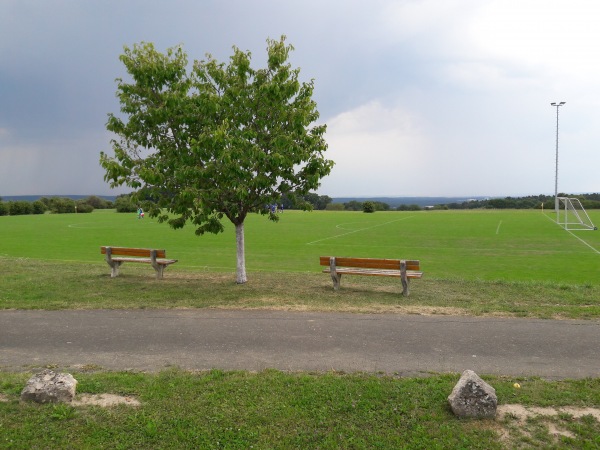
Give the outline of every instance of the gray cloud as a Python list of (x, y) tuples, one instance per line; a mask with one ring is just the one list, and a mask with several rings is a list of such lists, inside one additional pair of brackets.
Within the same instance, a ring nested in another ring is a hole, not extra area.
[(560, 189), (571, 192), (600, 190), (595, 168), (600, 164), (597, 133), (600, 65), (596, 63), (600, 35), (594, 24), (600, 13), (600, 5), (584, 0), (550, 3), (540, 0), (435, 0), (317, 1), (233, 0), (229, 1), (61, 0), (4, 0), (0, 5), (0, 195), (92, 193), (110, 193), (98, 163), (99, 151), (110, 151), (109, 136), (104, 129), (107, 112), (118, 112), (115, 78), (126, 75), (118, 59), (124, 45), (150, 40), (161, 50), (182, 43), (191, 60), (202, 59), (208, 51), (222, 61), (229, 57), (233, 45), (252, 52), (255, 66), (264, 63), (265, 40), (285, 34), (296, 49), (291, 63), (302, 68), (302, 77), (316, 79), (315, 95), (323, 121), (329, 123), (330, 157), (339, 162), (323, 184), (322, 193), (332, 195), (511, 195), (549, 193), (553, 191), (555, 111), (548, 105), (552, 101), (568, 101), (561, 111), (561, 148)]

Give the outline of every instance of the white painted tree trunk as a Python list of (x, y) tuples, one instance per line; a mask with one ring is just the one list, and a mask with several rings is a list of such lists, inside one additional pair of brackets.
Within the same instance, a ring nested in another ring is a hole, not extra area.
[(246, 270), (245, 265), (245, 254), (244, 231), (244, 224), (243, 223), (235, 225), (236, 231), (237, 261), (236, 274), (236, 283), (241, 284), (247, 282)]

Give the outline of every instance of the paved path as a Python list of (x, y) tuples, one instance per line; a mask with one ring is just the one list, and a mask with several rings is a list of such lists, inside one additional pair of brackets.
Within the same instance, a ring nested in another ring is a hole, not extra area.
[(253, 370), (272, 368), (288, 371), (360, 371), (417, 376), (432, 372), (460, 372), (469, 368), (480, 374), (519, 375), (535, 375), (547, 378), (569, 378), (600, 377), (600, 321), (566, 321), (382, 314), (382, 315), (264, 311), (192, 310), (20, 311), (0, 311), (0, 370), (28, 370), (34, 367), (53, 365), (63, 368), (92, 365), (112, 370), (135, 370), (154, 371), (173, 366), (194, 370), (217, 368)]

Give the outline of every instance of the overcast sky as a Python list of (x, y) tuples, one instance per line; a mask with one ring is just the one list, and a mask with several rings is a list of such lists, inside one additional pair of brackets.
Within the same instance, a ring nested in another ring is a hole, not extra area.
[(296, 50), (291, 54), (291, 65), (301, 68), (302, 80), (315, 79), (315, 97), (322, 122), (327, 123), (328, 158), (337, 162), (330, 176), (324, 179), (319, 193), (331, 196), (507, 196), (554, 193), (556, 110), (550, 103), (564, 101), (559, 118), (559, 192), (600, 192), (600, 1), (596, 0), (159, 0), (0, 0), (0, 195), (119, 194), (130, 189), (112, 190), (103, 180), (104, 173), (98, 162), (100, 151), (112, 153), (105, 125), (108, 112), (119, 112), (115, 79), (126, 74), (118, 58), (124, 47), (143, 41), (153, 42), (159, 51), (181, 44), (191, 60), (204, 58), (207, 52), (226, 62), (234, 45), (253, 54), (254, 68), (263, 67), (267, 38), (277, 39), (284, 34)]

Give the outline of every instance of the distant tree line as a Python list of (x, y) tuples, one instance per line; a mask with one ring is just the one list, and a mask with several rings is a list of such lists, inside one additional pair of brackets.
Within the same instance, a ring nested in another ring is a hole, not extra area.
[[(282, 205), (284, 209), (302, 209), (302, 204), (310, 204), (314, 210), (343, 211), (362, 211), (368, 213), (379, 211), (417, 211), (425, 209), (441, 210), (488, 209), (554, 209), (554, 196), (543, 195), (520, 197), (493, 198), (481, 200), (472, 200), (456, 203), (440, 204), (424, 207), (414, 204), (403, 204), (393, 208), (385, 202), (368, 200), (363, 202), (355, 200), (343, 203), (334, 203), (331, 197), (314, 193), (310, 193), (304, 196), (296, 197), (289, 195), (282, 195)], [(53, 213), (90, 213), (95, 209), (110, 209), (115, 208), (117, 212), (128, 213), (137, 211), (139, 204), (135, 196), (131, 193), (117, 196), (114, 203), (96, 196), (92, 196), (79, 200), (61, 197), (44, 197), (34, 201), (3, 201), (0, 196), (0, 216)], [(559, 193), (560, 197), (578, 198), (585, 209), (600, 209), (600, 193), (584, 194), (579, 195)]]
[(315, 210), (325, 210), (332, 201), (332, 198), (326, 195), (320, 195), (316, 193), (310, 192), (303, 196), (297, 196), (292, 193), (288, 194), (283, 194), (281, 198), (281, 204), (284, 209), (303, 209), (304, 206), (308, 204)]
[(378, 201), (368, 201), (362, 202), (356, 201), (352, 201), (345, 203), (333, 203), (333, 199), (326, 195), (319, 195), (315, 193), (310, 193), (301, 197), (295, 197), (288, 195), (282, 195), (282, 204), (285, 209), (302, 209), (303, 203), (308, 203), (315, 210), (342, 211), (340, 210), (353, 211), (362, 211), (366, 212), (383, 211), (391, 210), (388, 204)]
[[(328, 209), (336, 210), (357, 211), (362, 211), (367, 213), (371, 213), (377, 211), (388, 211), (392, 209), (389, 204), (379, 201), (369, 200), (362, 202), (353, 200), (345, 203), (340, 203), (332, 204), (332, 207)], [(336, 205), (341, 205), (341, 207)]]
[[(470, 200), (459, 203), (438, 204), (424, 207), (416, 204), (402, 204), (394, 208), (384, 202), (372, 200), (360, 201), (354, 200), (342, 203), (334, 203), (331, 197), (311, 192), (303, 196), (294, 196), (290, 194), (282, 195), (281, 205), (285, 210), (302, 209), (304, 204), (308, 204), (315, 210), (342, 211), (361, 211), (369, 213), (377, 211), (407, 211), (434, 210), (465, 209), (542, 209), (554, 209), (554, 196), (544, 195), (517, 197), (494, 198), (479, 200)], [(558, 195), (562, 197), (579, 198), (585, 209), (600, 209), (600, 193), (574, 195), (561, 193)], [(125, 194), (117, 197), (114, 204), (118, 212), (135, 212), (139, 206), (133, 198), (133, 194)]]
[[(494, 198), (481, 200), (473, 200), (460, 203), (451, 203), (443, 205), (436, 205), (433, 209), (543, 209), (547, 209), (554, 210), (555, 202), (554, 196), (544, 195), (537, 196), (515, 197)], [(600, 194), (598, 193), (576, 195), (572, 194), (559, 193), (558, 197), (578, 198), (585, 209), (600, 209)]]
[(112, 202), (96, 196), (90, 196), (84, 199), (76, 200), (63, 197), (43, 197), (34, 201), (17, 200), (4, 202), (0, 197), (0, 216), (12, 215), (10, 216), (22, 215), (52, 213), (58, 214), (67, 213), (90, 213), (95, 209), (109, 209), (114, 207)]
[(124, 194), (117, 196), (114, 203), (114, 207), (117, 212), (124, 213), (136, 212), (138, 208), (138, 203), (134, 200), (133, 193), (131, 194)]
[[(393, 209), (389, 204), (379, 201), (368, 200), (363, 202), (355, 200), (343, 203), (333, 203), (329, 197), (324, 196), (317, 196), (306, 199), (312, 203), (315, 209), (324, 209), (335, 211), (361, 211), (369, 213), (377, 211), (415, 211), (424, 210), (480, 209), (554, 209), (554, 196), (544, 195), (517, 197), (494, 198), (478, 200), (470, 200), (459, 203), (438, 204), (424, 207), (414, 204), (402, 204)], [(560, 193), (560, 197), (578, 198), (585, 209), (600, 209), (600, 193), (582, 194), (577, 195)], [(324, 198), (328, 200), (323, 208), (323, 202), (315, 202), (315, 197)]]

